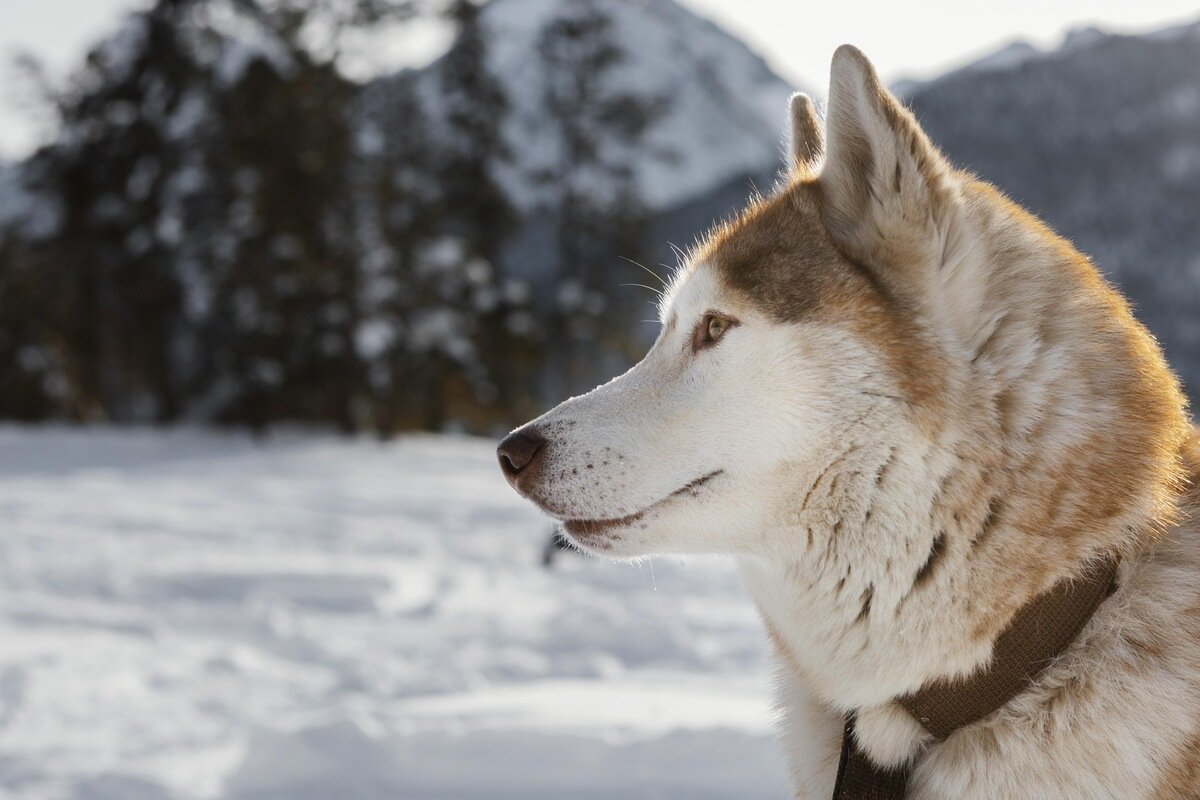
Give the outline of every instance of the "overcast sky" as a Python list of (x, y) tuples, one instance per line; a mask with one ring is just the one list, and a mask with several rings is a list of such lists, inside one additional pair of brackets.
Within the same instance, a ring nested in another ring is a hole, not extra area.
[[(1041, 46), (1053, 46), (1069, 28), (1094, 25), (1110, 30), (1136, 32), (1200, 18), (1200, 0), (1008, 0), (988, 3), (951, 0), (936, 2), (854, 2), (835, 0), (807, 3), (796, 0), (679, 0), (746, 40), (784, 77), (807, 89), (824, 92), (831, 51), (845, 41), (863, 48), (889, 82), (904, 77), (929, 77), (1020, 37)], [(39, 133), (20, 114), (9, 61), (16, 50), (32, 52), (59, 74), (80, 58), (89, 43), (109, 30), (123, 10), (145, 4), (137, 0), (0, 0), (0, 157), (16, 157), (31, 147)], [(394, 48), (428, 59), (442, 39), (434, 32), (421, 32), (410, 47)]]

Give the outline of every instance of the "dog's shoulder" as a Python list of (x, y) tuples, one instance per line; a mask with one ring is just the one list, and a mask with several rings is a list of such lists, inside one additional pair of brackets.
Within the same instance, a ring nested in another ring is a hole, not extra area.
[(1120, 669), (1115, 671), (1116, 680), (1138, 680), (1144, 670), (1146, 677), (1139, 680), (1152, 686), (1154, 698), (1141, 708), (1127, 701), (1122, 711), (1135, 729), (1156, 732), (1161, 746), (1157, 753), (1152, 744), (1143, 744), (1148, 759), (1156, 758), (1161, 766), (1150, 785), (1154, 788), (1146, 795), (1154, 800), (1192, 800), (1200, 796), (1200, 690), (1195, 677), (1200, 674), (1200, 429), (1193, 428), (1182, 448), (1183, 481), (1176, 523), (1149, 547), (1144, 562), (1134, 566), (1140, 568), (1140, 596), (1131, 597), (1126, 618), (1117, 620), (1114, 647)]
[(1193, 429), (1180, 454), (1187, 483), (1180, 488), (1177, 520), (1121, 565), (1119, 589), (1101, 607), (1072, 647), (1026, 692), (992, 717), (962, 730), (930, 749), (913, 774), (912, 797), (1038, 796), (1049, 776), (1062, 797), (1117, 798), (1145, 797), (1155, 800), (1190, 800), (1200, 796), (1200, 630), (1200, 432)]

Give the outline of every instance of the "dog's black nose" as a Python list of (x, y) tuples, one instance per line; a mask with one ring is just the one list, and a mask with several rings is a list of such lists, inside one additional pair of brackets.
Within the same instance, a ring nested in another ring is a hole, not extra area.
[(534, 429), (521, 429), (510, 434), (499, 444), (497, 451), (498, 459), (502, 470), (509, 483), (518, 488), (518, 481), (523, 477), (527, 478), (536, 471), (536, 466), (546, 449), (546, 440)]

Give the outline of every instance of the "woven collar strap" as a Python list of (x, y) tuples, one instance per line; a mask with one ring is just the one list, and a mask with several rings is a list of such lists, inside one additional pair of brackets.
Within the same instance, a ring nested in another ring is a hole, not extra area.
[[(1021, 608), (996, 640), (990, 665), (965, 679), (935, 682), (896, 700), (938, 740), (944, 739), (956, 730), (990, 715), (1024, 690), (1074, 640), (1098, 607), (1115, 589), (1118, 560), (1113, 556), (1076, 578), (1065, 579)], [(854, 733), (854, 714), (847, 719), (833, 800), (904, 800), (907, 769), (887, 770), (874, 765), (858, 747)]]
[(959, 728), (981, 719), (1005, 705), (1027, 687), (1077, 636), (1101, 603), (1114, 590), (1118, 563), (1115, 558), (1109, 558), (1078, 578), (1064, 579), (1023, 607), (996, 640), (992, 660), (986, 669), (954, 682), (936, 681), (909, 695), (897, 701), (937, 739), (943, 739)]

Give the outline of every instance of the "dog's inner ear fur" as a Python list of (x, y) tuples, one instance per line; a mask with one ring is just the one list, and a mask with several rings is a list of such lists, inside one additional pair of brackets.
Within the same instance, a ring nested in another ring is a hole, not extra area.
[(792, 169), (808, 174), (815, 174), (824, 149), (821, 123), (812, 100), (804, 93), (792, 94), (789, 105), (790, 138), (789, 151)]
[(883, 86), (868, 59), (855, 48), (844, 44), (834, 55), (826, 120), (826, 156), (818, 182), (822, 197), (822, 217), (832, 237), (853, 256), (876, 268), (915, 268), (914, 262), (926, 261), (928, 245), (932, 242), (953, 171), (925, 135), (911, 113)]

